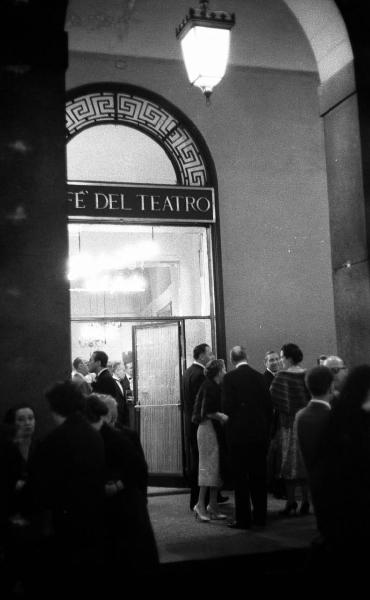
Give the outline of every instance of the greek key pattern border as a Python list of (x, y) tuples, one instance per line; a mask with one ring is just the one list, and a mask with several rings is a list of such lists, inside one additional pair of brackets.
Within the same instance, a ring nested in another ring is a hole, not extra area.
[(179, 120), (158, 104), (149, 99), (122, 92), (102, 92), (89, 93), (75, 98), (66, 104), (67, 142), (83, 130), (94, 125), (104, 123), (119, 123), (135, 127), (154, 138), (167, 152), (177, 167), (176, 171), (180, 174), (181, 180), (179, 184), (187, 186), (207, 186), (209, 179), (204, 160), (196, 142), (189, 131), (183, 126)]

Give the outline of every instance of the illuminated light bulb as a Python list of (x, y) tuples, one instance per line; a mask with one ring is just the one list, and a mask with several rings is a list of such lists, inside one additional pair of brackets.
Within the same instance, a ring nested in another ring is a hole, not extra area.
[(230, 31), (235, 23), (235, 15), (220, 11), (208, 11), (208, 1), (201, 0), (199, 9), (190, 9), (189, 14), (183, 20), (176, 30), (176, 37), (180, 41), (184, 61), (188, 77), (191, 84), (200, 88), (204, 94), (208, 103), (214, 86), (220, 82), (225, 73), (229, 55)]

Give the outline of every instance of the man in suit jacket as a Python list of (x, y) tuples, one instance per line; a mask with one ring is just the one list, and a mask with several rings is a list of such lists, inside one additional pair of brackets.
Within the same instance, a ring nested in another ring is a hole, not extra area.
[(195, 400), (200, 387), (205, 379), (204, 370), (205, 366), (212, 356), (212, 350), (208, 344), (203, 343), (196, 346), (193, 350), (193, 364), (185, 371), (183, 381), (183, 400), (184, 424), (185, 442), (186, 468), (190, 489), (190, 509), (192, 510), (197, 502), (199, 493), (198, 480), (198, 471), (199, 457), (197, 441), (197, 430), (198, 426), (192, 422), (192, 416)]
[(96, 373), (96, 378), (92, 385), (93, 391), (97, 393), (110, 395), (118, 400), (119, 394), (119, 389), (107, 367), (108, 361), (108, 355), (102, 351), (94, 351), (88, 364), (89, 372)]
[(82, 393), (86, 395), (90, 394), (92, 392), (92, 388), (89, 382), (84, 378), (88, 375), (89, 371), (88, 367), (85, 361), (80, 357), (76, 357), (73, 362), (73, 367), (72, 380), (79, 388)]
[[(325, 431), (329, 418), (331, 408), (330, 404), (334, 391), (334, 378), (333, 374), (329, 368), (324, 366), (316, 366), (307, 372), (305, 379), (306, 385), (312, 397), (307, 406), (297, 412), (295, 419), (295, 425), (297, 429), (297, 434), (299, 446), (307, 472), (314, 507), (316, 516), (317, 516), (316, 508), (319, 497), (320, 489), (320, 460), (319, 453), (321, 441), (324, 439)], [(318, 527), (320, 531), (320, 525), (318, 521)]]
[(266, 461), (271, 422), (272, 408), (271, 399), (262, 375), (248, 365), (246, 351), (242, 346), (235, 346), (231, 351), (230, 357), (235, 369), (227, 373), (224, 377), (223, 383), (224, 411), (229, 417), (226, 427), (226, 433), (230, 455), (230, 460), (234, 478), (235, 502), (235, 521), (229, 524), (230, 528), (249, 529), (252, 524), (251, 503), (253, 507), (253, 524), (263, 527), (266, 523), (267, 507), (267, 484)]
[[(70, 380), (56, 384), (45, 393), (56, 427), (39, 443), (30, 462), (27, 486), (34, 501), (36, 512), (40, 514), (50, 514), (52, 528), (42, 547), (42, 556), (38, 555), (38, 547), (35, 548), (35, 556), (31, 556), (35, 569), (35, 583), (37, 591), (42, 582), (49, 595), (58, 580), (58, 591), (66, 593), (72, 588), (80, 594), (86, 587), (86, 574), (91, 568), (98, 577), (93, 579), (91, 587), (103, 582), (99, 577), (103, 571), (102, 548), (104, 541), (104, 529), (103, 516), (105, 460), (103, 440), (97, 431), (93, 429), (82, 414), (85, 401), (79, 389)], [(60, 571), (64, 575), (60, 579)]]
[[(268, 468), (268, 483), (269, 489), (275, 498), (285, 498), (285, 483), (283, 479), (277, 476), (277, 467), (279, 460), (279, 446), (275, 437), (278, 427), (278, 422), (279, 416), (277, 410), (273, 408), (273, 412), (271, 424), (270, 437), (270, 443), (267, 460)], [(279, 353), (273, 350), (270, 350), (266, 352), (264, 360), (265, 368), (263, 375), (268, 391), (276, 374), (280, 369), (280, 358)]]
[(264, 364), (265, 362), (265, 370), (263, 374), (268, 389), (269, 389), (273, 379), (275, 375), (279, 370), (280, 366), (280, 359), (279, 355), (276, 351), (270, 350), (265, 354)]
[(334, 390), (333, 395), (335, 398), (338, 397), (346, 379), (348, 374), (348, 369), (344, 362), (342, 358), (334, 355), (329, 355), (323, 363), (323, 367), (324, 366), (329, 368), (333, 375), (333, 384)]
[(130, 394), (130, 386), (125, 370), (124, 364), (120, 360), (112, 363), (112, 376), (118, 389), (117, 393), (116, 398), (118, 405), (118, 422), (123, 425), (129, 425), (129, 411), (127, 403), (127, 398)]

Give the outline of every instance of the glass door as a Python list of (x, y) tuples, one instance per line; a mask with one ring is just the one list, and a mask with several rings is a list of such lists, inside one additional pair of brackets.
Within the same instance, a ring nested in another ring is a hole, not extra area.
[(183, 476), (183, 453), (181, 403), (181, 361), (182, 353), (181, 326), (180, 321), (170, 321), (156, 324), (137, 325), (133, 327), (133, 337), (136, 409), (136, 415), (142, 444), (148, 465), (150, 475), (160, 475)]

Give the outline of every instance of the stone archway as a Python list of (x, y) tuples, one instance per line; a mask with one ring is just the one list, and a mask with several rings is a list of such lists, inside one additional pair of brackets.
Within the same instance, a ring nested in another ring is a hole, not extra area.
[(79, 133), (87, 128), (101, 124), (111, 123), (135, 128), (151, 137), (162, 147), (171, 161), (175, 170), (178, 184), (186, 186), (201, 186), (214, 185), (215, 176), (212, 172), (210, 156), (205, 144), (200, 135), (194, 128), (187, 117), (163, 99), (143, 89), (127, 85), (98, 83), (71, 90), (67, 95), (66, 112), (67, 142)]
[(310, 44), (316, 59), (320, 82), (324, 83), (344, 67), (353, 61), (353, 54), (346, 26), (337, 6), (333, 0), (330, 0), (324, 3), (319, 0), (312, 0), (308, 3), (301, 0), (283, 0), (295, 16), (302, 27)]
[[(364, 157), (368, 152), (369, 143), (366, 125), (368, 118), (368, 96), (362, 81), (356, 81), (354, 61), (362, 64), (363, 56), (354, 56), (346, 25), (337, 5), (333, 0), (323, 3), (318, 0), (313, 0), (309, 4), (300, 0), (284, 0), (301, 25), (309, 41), (316, 59), (320, 82), (318, 93), (325, 140), (331, 245), (333, 290), (338, 353), (350, 364), (357, 364), (368, 360), (370, 339), (370, 285), (364, 187), (369, 176), (364, 168)], [(359, 117), (361, 105), (364, 115)], [(360, 118), (362, 127), (360, 136)]]

